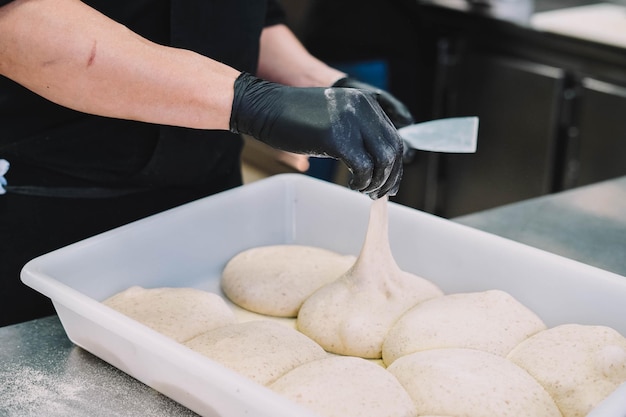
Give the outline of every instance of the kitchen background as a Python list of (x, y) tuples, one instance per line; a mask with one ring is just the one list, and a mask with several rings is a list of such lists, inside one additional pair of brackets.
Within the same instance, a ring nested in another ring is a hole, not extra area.
[[(406, 0), (372, 1), (282, 0), (287, 10), (290, 26), (315, 55), (357, 77), (387, 89), (409, 106), (417, 121), (454, 116), (480, 116), (478, 153), (449, 155), (419, 151), (407, 165), (397, 202), (446, 217), (454, 217), (626, 175), (626, 1), (599, 2), (580, 0), (427, 0), (419, 2)], [(244, 175), (247, 182), (275, 173), (297, 171), (293, 165), (301, 161), (285, 161), (284, 157), (249, 139), (244, 156)], [(327, 160), (311, 160), (310, 175), (344, 184), (348, 175), (342, 166)]]

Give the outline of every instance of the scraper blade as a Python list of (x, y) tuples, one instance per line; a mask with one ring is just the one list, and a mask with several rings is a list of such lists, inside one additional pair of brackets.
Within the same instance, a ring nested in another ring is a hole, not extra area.
[(478, 117), (454, 117), (433, 120), (411, 125), (398, 129), (399, 134), (410, 148), (427, 151), (451, 153), (476, 153), (478, 130)]

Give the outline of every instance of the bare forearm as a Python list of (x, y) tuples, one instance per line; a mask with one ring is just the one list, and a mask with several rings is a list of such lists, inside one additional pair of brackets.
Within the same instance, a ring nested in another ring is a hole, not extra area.
[(257, 75), (270, 81), (278, 82), (283, 84), (301, 87), (309, 87), (330, 86), (345, 74), (327, 65), (309, 53), (290, 30), (285, 25), (276, 25), (264, 29), (261, 38), (260, 55)]
[(239, 72), (227, 66), (192, 52), (157, 45), (141, 37), (77, 0), (17, 0), (0, 9), (0, 73), (10, 78), (46, 98), (61, 105), (85, 112), (105, 116), (195, 128), (214, 129), (228, 129), (233, 93), (233, 83)]

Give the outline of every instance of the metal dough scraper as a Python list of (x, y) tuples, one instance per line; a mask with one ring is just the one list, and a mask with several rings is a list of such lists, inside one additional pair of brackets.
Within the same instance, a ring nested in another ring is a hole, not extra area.
[(408, 147), (413, 149), (436, 152), (455, 153), (476, 153), (478, 130), (478, 117), (454, 117), (433, 120), (425, 122), (414, 124), (398, 129), (400, 135)]

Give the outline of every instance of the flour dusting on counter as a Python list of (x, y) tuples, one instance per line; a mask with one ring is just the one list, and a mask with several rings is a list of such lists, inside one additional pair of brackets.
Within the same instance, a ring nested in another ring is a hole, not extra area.
[(56, 317), (48, 317), (43, 319), (7, 327), (0, 334), (0, 417), (31, 417), (35, 416), (58, 417), (119, 417), (140, 416), (163, 417), (194, 417), (196, 414), (82, 349), (71, 344)]

